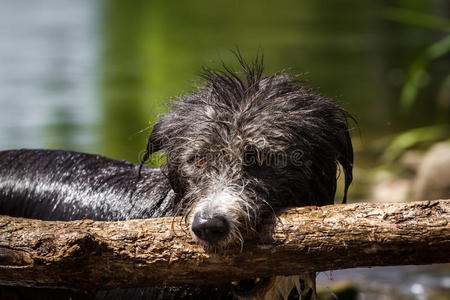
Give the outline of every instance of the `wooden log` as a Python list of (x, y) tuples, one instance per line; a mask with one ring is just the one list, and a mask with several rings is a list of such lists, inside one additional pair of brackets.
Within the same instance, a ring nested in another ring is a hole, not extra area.
[(450, 200), (438, 200), (407, 203), (381, 204), (364, 203), (288, 209), (279, 216), (275, 226), (265, 225), (267, 232), (260, 240), (245, 243), (243, 250), (231, 249), (216, 253), (209, 253), (197, 245), (179, 218), (161, 218), (112, 222), (96, 222), (89, 220), (65, 222), (53, 222), (0, 216), (0, 284), (21, 286), (54, 287), (76, 289), (101, 289), (119, 287), (158, 286), (186, 284), (197, 284), (227, 282), (238, 279), (297, 274), (304, 271), (322, 271), (356, 267), (443, 263), (450, 263)]

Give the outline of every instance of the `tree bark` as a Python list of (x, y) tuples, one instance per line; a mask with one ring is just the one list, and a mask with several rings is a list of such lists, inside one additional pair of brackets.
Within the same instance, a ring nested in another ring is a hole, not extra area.
[(180, 218), (161, 218), (112, 222), (96, 222), (89, 220), (65, 222), (53, 222), (0, 216), (0, 284), (10, 285), (80, 289), (104, 289), (117, 287), (158, 286), (228, 282), (237, 279), (297, 274), (306, 271), (322, 271), (356, 267), (443, 263), (450, 263), (450, 200), (438, 200), (407, 203), (381, 204), (364, 203), (288, 209), (280, 215), (272, 227), (268, 219), (259, 240), (246, 242), (243, 249), (231, 249), (215, 253), (209, 253), (195, 243)]

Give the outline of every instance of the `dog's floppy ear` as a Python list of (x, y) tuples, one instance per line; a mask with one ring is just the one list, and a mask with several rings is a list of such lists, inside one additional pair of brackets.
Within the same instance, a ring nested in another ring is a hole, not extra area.
[(341, 165), (343, 169), (345, 177), (345, 181), (344, 194), (342, 203), (346, 203), (348, 189), (353, 179), (353, 158), (354, 160), (353, 148), (348, 128), (346, 128), (342, 138), (342, 142), (340, 151), (340, 155), (338, 161)]
[(161, 128), (160, 122), (156, 122), (153, 127), (152, 132), (148, 139), (147, 144), (146, 151), (140, 162), (139, 169), (139, 178), (140, 176), (142, 167), (144, 163), (148, 161), (150, 155), (161, 150), (162, 150), (163, 146), (162, 139), (160, 131), (160, 126)]

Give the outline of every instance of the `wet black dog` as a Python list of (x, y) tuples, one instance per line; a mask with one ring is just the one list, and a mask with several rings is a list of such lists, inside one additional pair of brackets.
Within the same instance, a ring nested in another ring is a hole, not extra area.
[[(0, 152), (0, 214), (50, 220), (70, 220), (84, 218), (99, 220), (117, 220), (182, 215), (189, 224), (192, 236), (204, 247), (215, 251), (234, 246), (243, 246), (247, 232), (257, 232), (261, 218), (290, 206), (321, 205), (334, 203), (338, 165), (342, 166), (345, 176), (345, 195), (352, 180), (353, 152), (347, 124), (348, 114), (331, 100), (324, 98), (297, 84), (296, 77), (281, 73), (262, 77), (262, 63), (257, 60), (251, 67), (240, 58), (244, 77), (225, 67), (224, 71), (205, 70), (206, 84), (195, 93), (182, 97), (172, 105), (172, 111), (157, 122), (149, 139), (145, 161), (152, 153), (163, 150), (167, 156), (167, 162), (160, 171), (144, 167), (140, 171), (138, 166), (97, 156), (64, 151), (26, 150)], [(311, 299), (315, 293), (315, 274), (302, 274), (298, 276), (251, 279), (234, 283), (230, 286), (210, 287), (132, 290), (133, 297), (156, 298), (202, 297), (208, 294), (211, 298), (228, 297), (278, 299), (297, 294), (302, 299)], [(111, 292), (99, 292), (93, 296), (99, 297), (130, 292), (127, 290), (118, 290)]]

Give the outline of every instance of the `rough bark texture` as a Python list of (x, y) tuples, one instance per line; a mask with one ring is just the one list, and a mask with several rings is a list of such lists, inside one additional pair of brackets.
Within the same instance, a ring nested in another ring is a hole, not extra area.
[(95, 222), (88, 220), (65, 222), (49, 222), (0, 216), (0, 284), (81, 289), (146, 286), (157, 285), (161, 286), (188, 283), (220, 282), (248, 278), (295, 274), (307, 270), (319, 271), (367, 266), (445, 263), (450, 262), (450, 200), (439, 200), (397, 204), (372, 204), (368, 203), (298, 208), (285, 211), (279, 218), (275, 227), (270, 230), (267, 224), (265, 239), (247, 243), (241, 253), (239, 248), (221, 253), (209, 253), (196, 245), (179, 219), (161, 218), (115, 222)]

